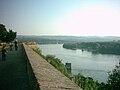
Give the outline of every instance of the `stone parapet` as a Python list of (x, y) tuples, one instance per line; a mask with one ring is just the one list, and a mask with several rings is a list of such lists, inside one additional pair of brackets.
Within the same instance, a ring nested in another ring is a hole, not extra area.
[(31, 48), (24, 44), (23, 44), (27, 57), (32, 69), (35, 76), (37, 82), (40, 89), (41, 90), (83, 90), (68, 78), (56, 69), (45, 60), (39, 55), (32, 50)]

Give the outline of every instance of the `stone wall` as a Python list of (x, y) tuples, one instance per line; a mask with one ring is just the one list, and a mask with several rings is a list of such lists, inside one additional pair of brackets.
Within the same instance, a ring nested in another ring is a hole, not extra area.
[(36, 42), (26, 42), (25, 44), (32, 48), (37, 48), (37, 46)]
[(29, 60), (29, 58), (27, 56), (26, 50), (24, 45), (23, 44), (24, 48), (24, 56), (25, 54), (24, 58), (26, 59), (27, 67), (26, 65), (28, 77), (29, 81), (30, 89), (33, 90), (40, 90), (39, 85), (35, 76), (35, 73), (34, 73), (30, 63)]
[(82, 90), (81, 88), (77, 86), (77, 85), (64, 75), (56, 69), (45, 60), (39, 55), (32, 50), (31, 48), (24, 44), (23, 44), (25, 51), (28, 61), (27, 62), (28, 74), (30, 82), (31, 87), (33, 87), (33, 89), (31, 90)]

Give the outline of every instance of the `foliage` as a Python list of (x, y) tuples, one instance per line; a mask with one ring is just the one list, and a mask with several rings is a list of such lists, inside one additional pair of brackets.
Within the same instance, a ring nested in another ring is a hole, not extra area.
[(64, 45), (63, 43), (63, 48), (70, 49), (78, 48), (76, 47), (76, 43), (65, 43)]
[(74, 82), (84, 90), (98, 90), (99, 86), (99, 84), (96, 80), (95, 82), (91, 77), (84, 77), (83, 75), (77, 74), (79, 75), (74, 75), (73, 80)]
[(61, 72), (73, 81), (84, 90), (119, 90), (120, 86), (120, 62), (119, 65), (110, 73), (109, 74), (109, 75), (107, 83), (103, 83), (103, 82), (101, 83), (97, 83), (99, 82), (94, 80), (90, 77), (86, 77), (82, 75), (78, 74), (79, 75), (74, 75), (71, 77), (68, 73), (64, 65), (65, 64), (62, 64), (61, 60), (57, 58), (53, 55), (50, 55), (44, 56), (40, 53), (42, 52), (38, 49), (40, 48), (37, 48), (33, 50), (38, 53), (40, 55), (42, 55), (42, 57), (46, 59), (47, 61), (48, 62)]
[(113, 71), (109, 73), (108, 82), (107, 81), (108, 85), (108, 88), (109, 86), (108, 90), (120, 90), (120, 62), (118, 66), (116, 66), (116, 68), (112, 70)]
[(6, 30), (5, 25), (1, 24), (0, 25), (0, 40), (3, 42), (9, 42), (13, 41), (16, 37), (16, 32), (13, 32), (13, 31), (9, 29), (9, 31)]
[(7, 34), (7, 29), (6, 31), (5, 25), (1, 24), (0, 25), (0, 40), (4, 42)]
[(67, 43), (63, 44), (63, 48), (72, 49), (76, 48), (90, 51), (93, 53), (97, 53), (108, 54), (118, 54), (119, 56), (120, 52), (120, 42), (115, 41), (117, 42), (111, 41), (113, 42), (88, 42), (74, 43)]
[(6, 42), (12, 42), (16, 37), (16, 32), (13, 32), (13, 31), (9, 29), (9, 33), (8, 31), (6, 37)]
[(40, 53), (42, 52), (38, 49), (40, 48), (37, 48), (33, 50), (38, 53), (40, 56), (41, 54), (43, 58), (44, 57), (46, 61), (47, 59), (47, 63), (48, 62), (52, 65), (58, 70), (73, 81), (77, 84), (82, 88), (84, 89), (82, 90), (99, 90), (97, 88), (99, 87), (97, 86), (98, 84), (98, 82), (93, 80), (93, 79), (89, 77), (85, 77), (79, 74), (77, 75), (72, 76), (72, 77), (68, 74), (67, 70), (64, 65), (61, 61), (61, 60), (57, 58), (53, 55), (50, 55), (44, 56)]
[(67, 70), (64, 65), (61, 61), (61, 60), (57, 58), (53, 55), (49, 55), (45, 56), (42, 55), (40, 49), (38, 48), (34, 48), (36, 49), (32, 49), (41, 56), (48, 62), (58, 70), (66, 76), (69, 77), (69, 75), (67, 71)]
[(47, 55), (45, 58), (46, 60), (58, 70), (66, 76), (69, 77), (69, 75), (67, 71), (67, 70), (64, 65), (61, 61), (61, 60), (57, 58), (53, 55)]
[(33, 52), (34, 51), (41, 56), (41, 50), (38, 48), (33, 48)]
[(89, 77), (85, 77), (79, 74), (74, 76), (73, 79), (77, 85), (78, 84), (83, 90), (119, 90), (120, 88), (120, 62), (118, 66), (116, 66), (116, 68), (112, 70), (113, 71), (109, 73), (109, 75), (107, 83), (103, 83), (102, 81), (102, 83), (98, 83), (98, 82), (93, 80), (93, 79)]

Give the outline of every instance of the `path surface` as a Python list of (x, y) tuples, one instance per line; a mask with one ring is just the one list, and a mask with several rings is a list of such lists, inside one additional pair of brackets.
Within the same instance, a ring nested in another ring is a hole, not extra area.
[(9, 51), (8, 49), (7, 57), (5, 63), (3, 60), (2, 62), (1, 55), (0, 53), (0, 90), (30, 90), (29, 87), (28, 79), (27, 75), (26, 62), (25, 58), (24, 57), (22, 45), (19, 45), (19, 50), (17, 51), (16, 52), (13, 46), (13, 51)]

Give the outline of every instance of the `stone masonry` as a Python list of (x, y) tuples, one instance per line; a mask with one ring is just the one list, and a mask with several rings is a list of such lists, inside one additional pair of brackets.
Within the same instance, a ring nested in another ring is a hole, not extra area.
[(45, 60), (39, 55), (35, 52), (29, 47), (27, 45), (23, 44), (23, 45), (25, 49), (26, 54), (28, 58), (30, 64), (33, 70), (33, 72), (36, 78), (39, 85), (40, 90), (82, 90), (81, 88), (77, 86), (77, 85), (64, 75), (56, 69)]

